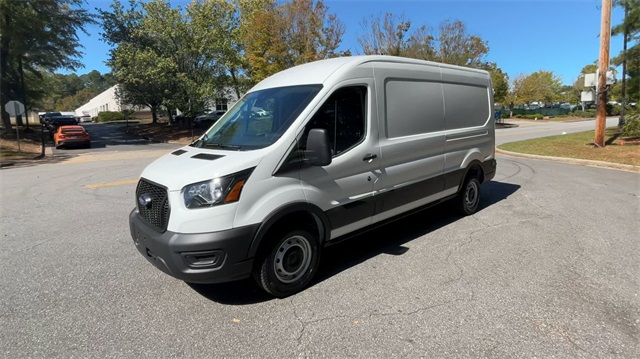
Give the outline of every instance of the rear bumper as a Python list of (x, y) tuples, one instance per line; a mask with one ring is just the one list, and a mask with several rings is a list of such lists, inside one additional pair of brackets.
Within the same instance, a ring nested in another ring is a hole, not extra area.
[(482, 182), (486, 182), (489, 181), (494, 178), (496, 172), (497, 166), (497, 162), (495, 158), (491, 159), (483, 162), (482, 166), (483, 166), (484, 177), (484, 181)]
[(90, 144), (90, 140), (77, 140), (73, 139), (71, 140), (65, 140), (59, 141), (57, 142), (58, 146), (87, 146)]
[(259, 225), (244, 227), (218, 232), (190, 234), (176, 233), (169, 231), (161, 233), (155, 228), (145, 222), (134, 208), (129, 217), (131, 235), (134, 243), (139, 252), (154, 266), (172, 277), (191, 283), (216, 283), (227, 282), (246, 278), (250, 276), (253, 265), (253, 258), (247, 258), (250, 245)]

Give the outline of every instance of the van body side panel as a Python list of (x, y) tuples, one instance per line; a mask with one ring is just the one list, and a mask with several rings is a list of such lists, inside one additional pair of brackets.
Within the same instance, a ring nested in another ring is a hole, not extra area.
[(268, 215), (274, 212), (279, 208), (292, 203), (297, 203), (305, 198), (296, 172), (282, 175), (250, 178), (242, 192), (242, 199), (239, 203), (234, 222), (234, 228), (241, 227), (257, 223), (261, 223)]
[(461, 182), (457, 179), (462, 170), (466, 169), (472, 161), (477, 161), (481, 163), (495, 157), (495, 122), (493, 118), (493, 100), (491, 84), (489, 74), (461, 71), (443, 68), (443, 89), (445, 108), (445, 123), (446, 135), (444, 169), (444, 173), (447, 174), (446, 188), (458, 187)]
[(436, 196), (444, 190), (444, 180), (443, 176), (445, 135), (444, 130), (444, 109), (440, 71), (437, 66), (423, 65), (388, 64), (384, 63), (375, 66), (380, 118), (380, 146), (381, 150), (380, 177), (374, 187), (376, 194), (376, 213), (373, 222), (380, 221), (407, 210), (423, 205), (427, 197)]

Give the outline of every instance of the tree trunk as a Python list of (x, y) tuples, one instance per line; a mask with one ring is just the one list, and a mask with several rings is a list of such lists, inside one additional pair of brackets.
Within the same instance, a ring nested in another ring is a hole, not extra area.
[[(4, 109), (4, 105), (9, 101), (6, 97), (9, 93), (9, 84), (7, 80), (9, 50), (10, 42), (10, 38), (5, 34), (0, 36), (0, 112), (5, 131), (10, 131), (12, 127), (9, 114)], [(11, 27), (11, 17), (9, 13), (4, 14), (6, 27)]]
[(166, 109), (167, 109), (168, 117), (168, 123), (166, 123), (170, 126), (173, 125), (173, 120), (171, 108), (167, 106)]
[(153, 106), (151, 107), (152, 117), (152, 122), (153, 124), (157, 124), (158, 123), (157, 110), (157, 106)]
[(233, 86), (236, 93), (237, 99), (240, 99), (241, 95), (239, 88), (238, 80), (236, 76), (236, 70), (234, 69), (230, 69), (230, 74), (231, 74), (234, 86)]
[[(18, 59), (18, 63), (21, 85), (21, 89), (20, 93), (22, 98), (22, 102), (25, 108), (25, 112), (22, 118), (26, 119), (26, 128), (29, 129), (29, 125), (28, 112), (26, 98), (26, 90), (24, 77), (23, 60), (22, 56), (21, 55)], [(17, 121), (17, 126), (18, 124), (25, 125)]]

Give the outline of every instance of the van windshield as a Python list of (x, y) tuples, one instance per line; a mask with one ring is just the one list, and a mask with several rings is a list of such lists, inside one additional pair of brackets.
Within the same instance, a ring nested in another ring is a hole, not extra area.
[(245, 95), (206, 132), (200, 139), (191, 145), (196, 147), (217, 148), (235, 150), (252, 150), (259, 149), (269, 146), (278, 140), (321, 89), (323, 85), (304, 85), (287, 87), (273, 88), (252, 92)]

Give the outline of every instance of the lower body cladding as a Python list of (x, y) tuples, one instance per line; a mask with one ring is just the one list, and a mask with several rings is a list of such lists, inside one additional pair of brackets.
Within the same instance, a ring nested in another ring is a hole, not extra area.
[(153, 265), (164, 272), (178, 279), (191, 283), (219, 283), (243, 279), (250, 276), (253, 265), (253, 258), (247, 258), (250, 246), (258, 227), (250, 226), (218, 232), (208, 233), (184, 234), (167, 231), (161, 232), (143, 220), (135, 209), (130, 214), (130, 227), (131, 235), (138, 251)]

